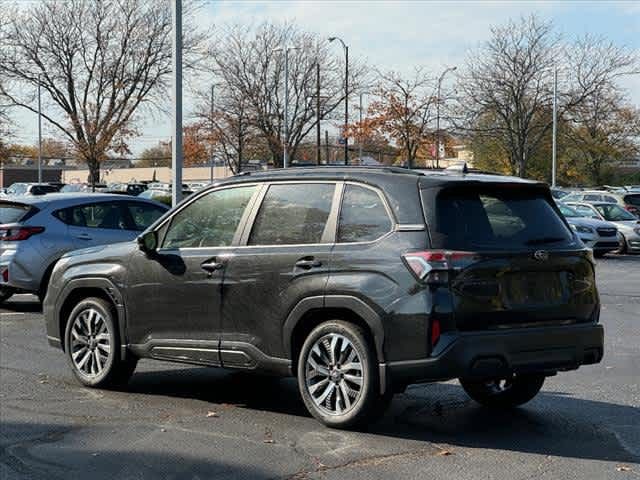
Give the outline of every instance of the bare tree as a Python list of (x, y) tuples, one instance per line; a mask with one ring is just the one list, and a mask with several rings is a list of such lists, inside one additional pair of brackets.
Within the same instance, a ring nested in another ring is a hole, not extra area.
[(512, 173), (523, 177), (526, 173), (527, 162), (534, 154), (545, 136), (549, 134), (552, 122), (551, 114), (553, 70), (557, 69), (560, 80), (559, 91), (559, 115), (563, 115), (581, 104), (618, 76), (634, 72), (638, 60), (632, 53), (599, 39), (586, 36), (568, 48), (563, 44), (560, 36), (555, 33), (552, 24), (531, 16), (491, 30), (492, 38), (468, 59), (465, 73), (459, 77), (458, 87), (460, 91), (458, 126), (478, 136), (485, 136), (497, 141), (508, 154)]
[[(340, 52), (329, 48), (328, 43), (314, 34), (300, 31), (290, 24), (278, 25), (265, 23), (254, 29), (247, 29), (246, 25), (228, 27), (221, 35), (212, 49), (215, 75), (218, 83), (242, 98), (242, 108), (246, 110), (246, 118), (263, 136), (269, 147), (273, 163), (280, 166), (284, 142), (285, 100), (284, 84), (285, 66), (285, 51), (287, 47), (294, 47), (289, 52), (289, 139), (288, 146), (290, 157), (294, 157), (299, 145), (316, 125), (315, 97), (316, 93), (316, 63), (320, 64), (322, 84), (321, 105), (322, 118), (331, 118), (331, 114), (344, 100), (344, 65), (341, 61)], [(364, 74), (363, 67), (353, 61), (350, 66), (350, 92), (357, 91)]]
[(391, 138), (396, 144), (402, 153), (408, 168), (414, 167), (420, 149), (430, 137), (437, 99), (435, 93), (435, 81), (421, 68), (416, 68), (411, 78), (405, 78), (396, 72), (379, 73), (379, 78), (374, 93), (376, 98), (369, 107), (369, 116), (364, 123), (368, 124), (383, 135)]
[[(100, 162), (106, 158), (116, 137), (120, 144), (125, 133), (134, 131), (135, 114), (142, 105), (157, 106), (165, 91), (171, 67), (171, 15), (169, 2), (150, 0), (70, 0), (44, 2), (14, 13), (4, 41), (7, 54), (0, 63), (0, 74), (13, 81), (16, 88), (3, 90), (13, 104), (35, 112), (32, 87), (40, 85), (47, 98), (47, 106), (42, 117), (56, 127), (73, 143), (80, 156), (89, 166), (91, 182), (98, 182)], [(185, 48), (187, 53), (204, 40), (203, 35), (191, 30), (185, 38)]]

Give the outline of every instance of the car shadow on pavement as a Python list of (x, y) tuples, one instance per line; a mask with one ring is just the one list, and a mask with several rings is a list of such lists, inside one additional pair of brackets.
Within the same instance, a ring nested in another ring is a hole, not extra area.
[[(527, 405), (518, 409), (497, 411), (480, 406), (468, 398), (459, 384), (449, 382), (410, 386), (406, 393), (395, 396), (391, 407), (382, 419), (369, 426), (365, 431), (370, 434), (464, 447), (514, 451), (553, 456), (625, 462), (640, 461), (640, 457), (623, 447), (617, 431), (609, 426), (619, 424), (623, 427), (640, 431), (640, 410), (629, 406), (578, 398), (562, 392), (543, 392)], [(298, 392), (295, 380), (216, 371), (211, 369), (180, 369), (182, 370), (143, 372), (135, 374), (126, 390), (136, 393), (190, 398), (217, 404), (228, 404), (236, 407), (309, 417)]]
[(11, 299), (4, 303), (0, 304), (0, 315), (2, 312), (11, 313), (42, 313), (42, 304), (36, 299), (34, 300), (29, 297), (24, 298), (26, 299)]
[[(114, 445), (107, 442), (100, 444), (86, 444), (83, 430), (57, 425), (7, 422), (3, 424), (4, 436), (0, 452), (0, 471), (9, 476), (1, 478), (27, 478), (33, 480), (65, 480), (71, 478), (89, 478), (93, 480), (111, 479), (214, 479), (218, 480), (245, 479), (265, 479), (274, 477), (267, 463), (263, 468), (249, 464), (236, 457), (227, 462), (217, 458), (211, 458), (210, 449), (206, 448), (196, 452), (187, 451), (177, 440), (153, 448), (148, 446), (139, 446), (132, 448), (128, 445)], [(164, 433), (164, 437), (171, 437), (171, 433)]]

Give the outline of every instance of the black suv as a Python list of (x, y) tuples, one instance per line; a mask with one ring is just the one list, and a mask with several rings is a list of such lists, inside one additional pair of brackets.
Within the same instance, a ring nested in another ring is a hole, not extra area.
[(140, 357), (297, 377), (302, 398), (311, 414), (330, 427), (347, 427), (366, 422), (409, 384), (459, 378), (468, 395), (484, 405), (506, 407), (520, 405), (537, 395), (546, 376), (601, 361), (603, 353), (603, 328), (598, 324), (599, 306), (591, 251), (585, 248), (560, 215), (546, 184), (499, 176), (457, 173), (431, 173), (390, 168), (329, 167), (279, 170), (233, 177), (193, 195), (161, 218), (134, 242), (82, 250), (65, 255), (55, 268), (44, 305), (49, 343), (64, 350), (74, 375), (86, 386), (107, 387), (128, 381)]

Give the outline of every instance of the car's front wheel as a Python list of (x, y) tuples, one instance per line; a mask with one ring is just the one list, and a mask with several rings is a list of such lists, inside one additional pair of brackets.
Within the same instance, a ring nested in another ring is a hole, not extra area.
[(68, 361), (75, 376), (84, 385), (97, 388), (117, 387), (126, 383), (132, 375), (137, 363), (136, 359), (121, 360), (120, 351), (120, 339), (116, 327), (114, 311), (111, 305), (101, 298), (88, 298), (79, 302), (72, 311), (69, 317), (65, 331), (65, 350)]
[(508, 408), (519, 406), (531, 400), (538, 394), (542, 387), (545, 379), (545, 375), (512, 375), (511, 377), (505, 378), (480, 380), (472, 379), (459, 379), (463, 388), (470, 397), (477, 402), (487, 407)]
[(378, 413), (378, 407), (381, 398), (379, 392), (379, 376), (376, 363), (376, 356), (362, 329), (356, 325), (338, 320), (334, 320), (320, 324), (309, 335), (303, 345), (298, 360), (297, 372), (299, 388), (304, 402), (309, 412), (317, 419), (326, 425), (335, 428), (347, 428), (362, 425)]

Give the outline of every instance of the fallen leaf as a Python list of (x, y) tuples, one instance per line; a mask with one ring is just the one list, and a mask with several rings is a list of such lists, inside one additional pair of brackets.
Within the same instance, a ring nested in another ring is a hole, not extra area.
[(631, 471), (631, 468), (627, 466), (621, 465), (623, 466), (620, 466), (616, 467), (616, 471), (621, 472), (627, 472)]
[(448, 456), (453, 454), (454, 453), (448, 450), (440, 450), (437, 455), (442, 456)]
[(273, 444), (276, 442), (272, 439), (264, 439), (263, 443), (264, 442), (266, 444)]
[(166, 432), (166, 429), (165, 428), (161, 428), (160, 431), (162, 432)]
[(212, 411), (209, 411), (206, 415), (207, 418), (219, 417), (219, 416), (216, 412)]

